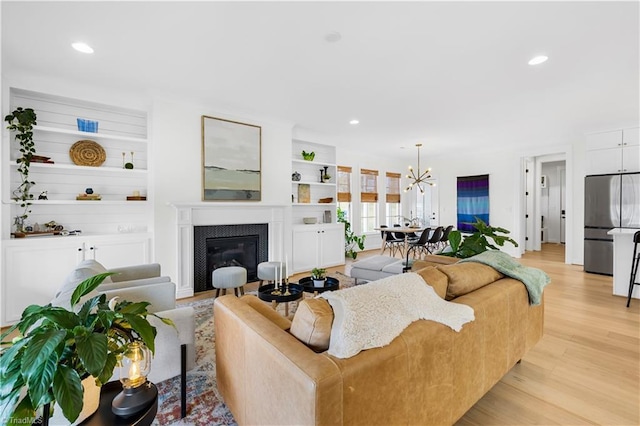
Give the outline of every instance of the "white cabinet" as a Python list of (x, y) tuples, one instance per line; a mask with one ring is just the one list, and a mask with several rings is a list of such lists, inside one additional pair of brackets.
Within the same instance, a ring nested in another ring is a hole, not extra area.
[(345, 263), (344, 245), (344, 228), (343, 224), (323, 224), (321, 225), (297, 225), (293, 226), (293, 271), (297, 273), (307, 271), (317, 267), (328, 267), (342, 265)]
[(78, 263), (85, 259), (95, 259), (107, 268), (111, 268), (148, 263), (150, 259), (151, 238), (150, 234), (128, 234), (103, 236), (36, 237), (32, 238), (8, 240), (4, 242), (2, 275), (2, 327), (19, 319), (23, 310), (30, 304), (46, 304), (50, 302), (66, 277)]
[(599, 174), (636, 172), (640, 171), (640, 128), (630, 128), (626, 129), (587, 135), (586, 142), (586, 164), (585, 169), (587, 175)]

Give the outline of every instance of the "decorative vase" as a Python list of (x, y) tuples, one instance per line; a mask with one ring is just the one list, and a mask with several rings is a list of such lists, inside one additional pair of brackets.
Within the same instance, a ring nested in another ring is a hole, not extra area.
[(70, 425), (69, 421), (65, 417), (60, 407), (56, 402), (53, 414), (49, 420), (49, 425), (65, 425), (76, 426), (92, 415), (99, 408), (101, 388), (95, 384), (95, 377), (91, 376), (88, 376), (81, 381), (83, 388), (83, 408), (75, 422)]
[(292, 181), (300, 181), (301, 179), (301, 175), (296, 170), (292, 175)]

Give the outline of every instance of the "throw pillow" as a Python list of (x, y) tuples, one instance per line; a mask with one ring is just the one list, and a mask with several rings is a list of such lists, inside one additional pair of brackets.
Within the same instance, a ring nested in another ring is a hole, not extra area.
[(449, 281), (446, 294), (446, 300), (451, 300), (455, 298), (469, 293), (504, 277), (504, 275), (489, 266), (483, 264), (471, 263), (458, 263), (450, 265), (445, 265), (439, 266), (436, 268), (446, 275)]
[(447, 291), (448, 283), (448, 277), (434, 266), (430, 266), (416, 271), (415, 272), (423, 278), (427, 284), (434, 288), (435, 292), (443, 299), (445, 299)]
[(291, 325), (290, 332), (296, 338), (316, 352), (322, 352), (328, 350), (331, 334), (331, 329), (334, 317), (333, 311), (328, 301), (321, 298), (305, 299), (299, 303)]

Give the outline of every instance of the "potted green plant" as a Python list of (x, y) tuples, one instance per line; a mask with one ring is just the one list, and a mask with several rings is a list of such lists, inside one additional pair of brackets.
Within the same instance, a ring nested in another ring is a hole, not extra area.
[(16, 160), (18, 166), (17, 170), (21, 178), (21, 183), (13, 192), (13, 200), (20, 203), (20, 207), (23, 208), (22, 214), (15, 217), (14, 222), (16, 226), (16, 232), (24, 232), (24, 223), (30, 212), (30, 206), (34, 196), (30, 191), (35, 182), (29, 179), (29, 170), (31, 161), (36, 152), (35, 145), (33, 138), (33, 126), (36, 125), (36, 114), (33, 109), (19, 107), (4, 118), (8, 124), (7, 129), (16, 133), (15, 137), (20, 146), (19, 150), (21, 157)]
[[(111, 273), (99, 274), (84, 281), (77, 286), (71, 297), (71, 310), (49, 304), (44, 306), (32, 305), (25, 309), (19, 322), (2, 334), (0, 354), (0, 406), (3, 410), (2, 419), (8, 424), (23, 423), (25, 419), (35, 419), (37, 411), (46, 405), (57, 403), (66, 419), (71, 423), (77, 419), (83, 407), (83, 379), (92, 376), (99, 387), (110, 379), (118, 361), (126, 353), (133, 342), (142, 341), (153, 353), (156, 330), (147, 320), (148, 312), (148, 302), (107, 301), (104, 294), (93, 297), (78, 305), (81, 298), (94, 290)], [(3, 341), (17, 331), (19, 335), (9, 342)], [(160, 318), (166, 324), (173, 325), (172, 320)], [(26, 394), (20, 394), (26, 388)]]
[(311, 275), (314, 285), (314, 287), (324, 287), (326, 278), (326, 269), (320, 268), (315, 268), (311, 270)]
[[(439, 253), (447, 256), (461, 258), (466, 258), (474, 256), (490, 249), (499, 250), (507, 241), (517, 247), (517, 242), (506, 235), (498, 235), (501, 234), (508, 234), (511, 232), (501, 227), (492, 227), (476, 216), (476, 222), (468, 223), (477, 230), (472, 233), (462, 238), (462, 233), (456, 229), (451, 231), (448, 238), (450, 246), (450, 251)], [(492, 239), (495, 244), (490, 243), (488, 239)]]
[(304, 160), (309, 161), (313, 161), (315, 157), (315, 152), (307, 152), (303, 150), (302, 149), (302, 153), (301, 153)]
[(356, 246), (359, 250), (364, 250), (365, 235), (358, 236), (352, 231), (350, 222), (346, 218), (346, 212), (338, 208), (337, 211), (337, 221), (344, 224), (345, 230), (345, 256), (353, 259), (357, 259), (357, 253), (359, 253), (355, 250)]

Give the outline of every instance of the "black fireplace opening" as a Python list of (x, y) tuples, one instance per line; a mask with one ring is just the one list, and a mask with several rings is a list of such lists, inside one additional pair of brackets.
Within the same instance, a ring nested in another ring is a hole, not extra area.
[(247, 271), (247, 282), (251, 282), (257, 280), (258, 248), (259, 235), (247, 235), (247, 236), (212, 238), (206, 238), (207, 274), (207, 289), (212, 289), (212, 276), (211, 272), (222, 267), (237, 266), (244, 267)]
[(247, 282), (257, 281), (257, 265), (268, 260), (268, 242), (269, 226), (266, 222), (257, 224), (217, 225), (195, 226), (193, 235), (194, 259), (194, 292), (200, 292), (213, 289), (212, 284), (212, 273), (214, 269), (227, 266), (237, 266), (244, 267), (247, 271)]

